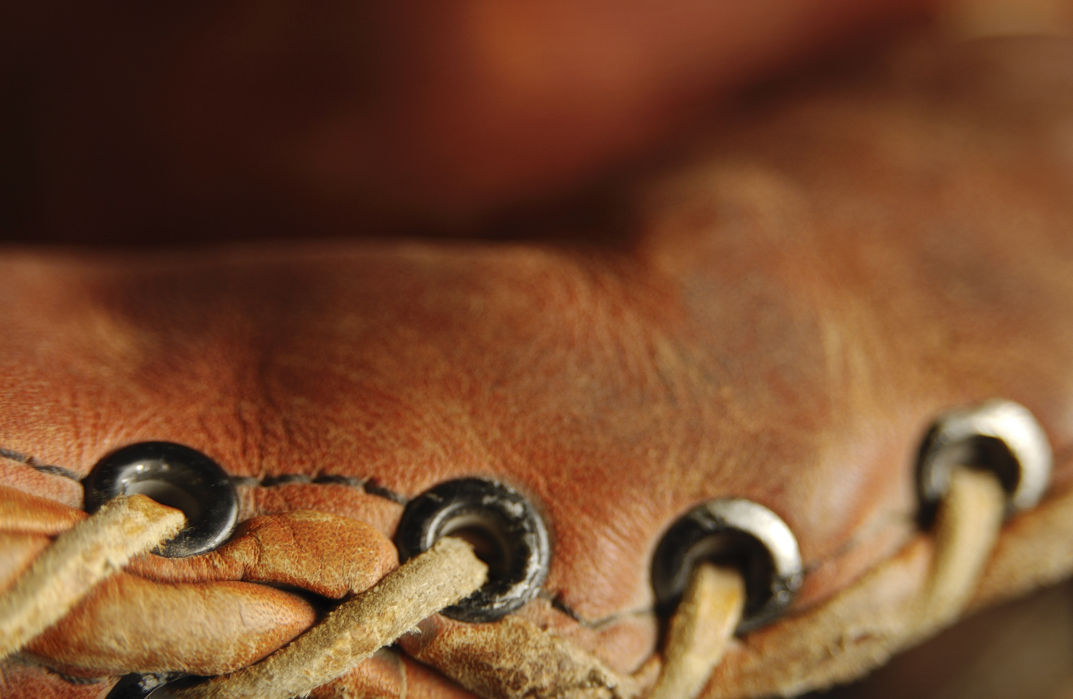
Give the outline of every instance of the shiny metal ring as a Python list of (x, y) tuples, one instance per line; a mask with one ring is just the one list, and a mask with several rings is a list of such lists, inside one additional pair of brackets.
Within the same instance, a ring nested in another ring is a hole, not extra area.
[(693, 568), (702, 559), (739, 567), (745, 580), (746, 598), (744, 614), (737, 631), (746, 632), (767, 624), (780, 615), (792, 601), (802, 582), (803, 566), (796, 538), (783, 520), (766, 507), (746, 499), (717, 499), (693, 508), (674, 523), (660, 541), (653, 559), (652, 582), (661, 613), (667, 615), (674, 612)]
[(143, 442), (124, 447), (108, 455), (97, 464), (83, 481), (85, 507), (91, 513), (119, 494), (143, 494), (165, 505), (182, 510), (188, 521), (178, 534), (161, 545), (156, 553), (168, 557), (186, 557), (212, 550), (229, 538), (236, 524), (238, 513), (237, 495), (227, 473), (207, 455), (183, 445), (167, 442)]
[(923, 441), (918, 464), (918, 486), (920, 496), (926, 507), (934, 507), (949, 489), (952, 470), (960, 466), (984, 468), (994, 471), (1009, 495), (1008, 504), (1011, 513), (1032, 507), (1039, 502), (1049, 485), (1053, 461), (1052, 451), (1047, 436), (1030, 411), (1020, 404), (1006, 400), (992, 400), (975, 407), (955, 410), (940, 416)]

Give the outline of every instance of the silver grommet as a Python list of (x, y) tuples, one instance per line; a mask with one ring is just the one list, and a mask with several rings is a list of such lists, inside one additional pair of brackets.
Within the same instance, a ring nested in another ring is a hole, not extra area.
[(659, 542), (653, 559), (652, 582), (661, 613), (666, 616), (674, 611), (695, 565), (703, 559), (733, 566), (741, 570), (745, 582), (746, 598), (744, 613), (737, 631), (746, 632), (771, 622), (788, 607), (802, 582), (803, 566), (796, 538), (783, 520), (766, 507), (746, 499), (729, 498), (710, 501), (692, 509), (674, 523)]
[(993, 470), (1008, 493), (1008, 507), (1010, 513), (1030, 508), (1040, 501), (1050, 482), (1053, 460), (1050, 444), (1042, 428), (1029, 410), (1020, 404), (1006, 400), (992, 400), (975, 407), (955, 410), (940, 416), (923, 441), (918, 462), (918, 482), (919, 494), (926, 508), (933, 508), (949, 490), (952, 469), (963, 466)]

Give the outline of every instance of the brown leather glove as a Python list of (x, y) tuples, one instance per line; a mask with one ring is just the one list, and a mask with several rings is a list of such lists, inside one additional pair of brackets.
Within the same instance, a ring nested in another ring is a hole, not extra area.
[[(789, 606), (733, 639), (704, 689), (710, 697), (797, 692), (857, 676), (933, 628), (923, 621), (903, 624), (953, 549), (921, 512), (916, 468), (927, 431), (943, 413), (998, 397), (1019, 402), (1038, 419), (1055, 456), (1043, 501), (1008, 519), (972, 577), (968, 605), (937, 609), (935, 623), (1070, 574), (1073, 556), (1064, 540), (1073, 529), (1070, 452), (1073, 349), (1073, 43), (1055, 39), (904, 48), (870, 64), (766, 94), (713, 126), (710, 137), (666, 174), (639, 185), (606, 212), (621, 236), (578, 234), (555, 242), (417, 241), (245, 244), (174, 251), (73, 252), (9, 247), (0, 261), (0, 306), (2, 582), (9, 585), (82, 516), (81, 480), (117, 449), (153, 440), (180, 443), (207, 455), (225, 469), (237, 491), (239, 528), (221, 548), (189, 558), (138, 557), (2, 665), (1, 692), (103, 696), (123, 673), (222, 674), (251, 665), (318, 623), (334, 600), (363, 592), (393, 569), (400, 517), (424, 493), (454, 479), (477, 478), (508, 485), (548, 528), (546, 577), (522, 606), (498, 621), (477, 625), (438, 615), (319, 691), (321, 695), (448, 696), (463, 686), (487, 694), (588, 692), (595, 696), (643, 692), (658, 682), (668, 651), (666, 618), (652, 585), (665, 533), (697, 504), (730, 496), (759, 503), (785, 523), (801, 554), (802, 568), (781, 580)], [(490, 537), (508, 558), (519, 540)], [(746, 569), (746, 613), (757, 585)], [(962, 455), (973, 466), (994, 449)]]

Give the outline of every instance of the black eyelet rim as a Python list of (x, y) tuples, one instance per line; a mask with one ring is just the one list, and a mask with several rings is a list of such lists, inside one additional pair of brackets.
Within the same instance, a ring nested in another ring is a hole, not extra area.
[(145, 699), (152, 697), (159, 699), (174, 696), (172, 690), (179, 687), (191, 686), (204, 679), (177, 672), (166, 672), (157, 674), (147, 674), (133, 673), (122, 676), (109, 693), (105, 699)]
[(465, 478), (444, 482), (424, 492), (405, 507), (394, 538), (401, 558), (405, 560), (427, 550), (441, 537), (472, 525), (495, 541), (502, 564), (500, 571), (490, 570), (488, 582), (473, 594), (443, 611), (445, 615), (467, 622), (485, 622), (494, 621), (521, 607), (538, 593), (546, 577), (550, 559), (550, 543), (544, 521), (524, 496), (502, 483), (478, 478)]
[(738, 498), (725, 498), (710, 501), (693, 508), (673, 523), (658, 544), (653, 558), (651, 578), (659, 613), (667, 619), (676, 609), (693, 567), (702, 559), (735, 566), (742, 572), (746, 590), (745, 608), (737, 632), (744, 633), (768, 624), (780, 615), (792, 601), (803, 580), (803, 566), (796, 539), (784, 521), (767, 508), (752, 501)]
[(83, 482), (86, 511), (93, 512), (118, 495), (142, 493), (162, 503), (182, 510), (187, 518), (187, 524), (177, 535), (163, 544), (155, 553), (172, 558), (191, 556), (214, 549), (229, 538), (237, 520), (238, 502), (236, 493), (228, 475), (215, 461), (198, 451), (184, 445), (168, 442), (157, 441), (132, 444), (111, 453), (98, 462)]

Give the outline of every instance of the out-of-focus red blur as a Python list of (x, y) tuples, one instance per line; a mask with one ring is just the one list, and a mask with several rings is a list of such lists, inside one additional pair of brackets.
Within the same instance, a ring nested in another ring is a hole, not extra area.
[(153, 241), (306, 234), (367, 234), (414, 225), (433, 230), (463, 224), (520, 203), (539, 201), (582, 187), (654, 151), (697, 122), (735, 88), (869, 39), (920, 16), (935, 0), (753, 0), (625, 0), (578, 3), (562, 0), (527, 3), (481, 0), (447, 3), (234, 1), (206, 3), (28, 3), (0, 10), (0, 85), (4, 91), (2, 237), (30, 239)]

